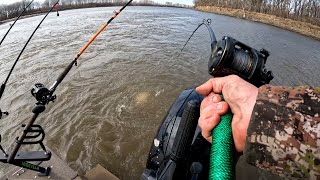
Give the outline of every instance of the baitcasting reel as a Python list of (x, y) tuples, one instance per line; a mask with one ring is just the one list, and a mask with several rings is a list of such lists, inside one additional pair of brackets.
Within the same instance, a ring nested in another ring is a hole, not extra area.
[(2, 112), (0, 108), (0, 120), (2, 117), (2, 115), (7, 115), (8, 117), (9, 113), (7, 112)]
[(38, 84), (35, 84), (33, 88), (31, 90), (32, 97), (33, 95), (39, 103), (40, 102), (44, 104), (48, 104), (50, 101), (54, 101), (56, 98), (56, 96), (51, 94), (53, 93), (42, 84), (40, 83), (36, 83)]
[(209, 74), (216, 77), (221, 77), (233, 74), (235, 74), (241, 77), (245, 80), (258, 87), (269, 83), (274, 77), (271, 71), (268, 71), (265, 66), (269, 53), (266, 49), (262, 49), (259, 51), (248, 46), (230, 37), (224, 36), (221, 40), (215, 43), (212, 47), (212, 52), (208, 64)]

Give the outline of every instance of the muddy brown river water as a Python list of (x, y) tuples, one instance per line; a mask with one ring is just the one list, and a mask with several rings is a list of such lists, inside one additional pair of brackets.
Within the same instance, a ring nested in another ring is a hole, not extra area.
[[(122, 179), (138, 179), (143, 171), (149, 148), (156, 131), (171, 104), (183, 89), (196, 86), (210, 78), (207, 72), (207, 63), (210, 52), (209, 44), (210, 38), (206, 29), (202, 28), (197, 32), (180, 57), (176, 57), (186, 40), (199, 23), (205, 18), (212, 18), (212, 26), (219, 40), (223, 35), (231, 36), (257, 49), (264, 48), (271, 52), (266, 66), (273, 71), (275, 77), (272, 83), (279, 85), (304, 85), (319, 86), (320, 76), (320, 42), (301, 35), (263, 24), (230, 17), (196, 11), (189, 9), (150, 7), (128, 7), (97, 39), (82, 56), (77, 67), (74, 67), (56, 91), (57, 100), (49, 105), (36, 122), (42, 126), (46, 133), (46, 144), (75, 170), (82, 174), (99, 163)], [(119, 7), (107, 7), (62, 11), (59, 18), (53, 12), (45, 21), (27, 48), (8, 83), (7, 88), (0, 103), (1, 109), (9, 111), (10, 115), (0, 120), (0, 132), (3, 137), (2, 144), (7, 150), (13, 147), (14, 139), (22, 133), (21, 124), (27, 122), (32, 116), (31, 110), (35, 102), (30, 93), (31, 86), (39, 81), (49, 87), (82, 47), (91, 37), (112, 15)], [(0, 48), (0, 81), (4, 80), (24, 44), (42, 17), (37, 16), (18, 21), (18, 22)], [(0, 38), (4, 35), (10, 23), (0, 25)], [(0, 175), (8, 169), (8, 165), (0, 164)], [(31, 149), (39, 147), (28, 147)]]

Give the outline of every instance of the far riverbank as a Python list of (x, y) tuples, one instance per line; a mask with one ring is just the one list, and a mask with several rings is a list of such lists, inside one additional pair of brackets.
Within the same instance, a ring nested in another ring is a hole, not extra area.
[[(90, 4), (85, 4), (77, 6), (59, 6), (58, 11), (72, 10), (75, 9), (94, 8), (99, 7), (111, 7), (120, 6), (123, 4), (116, 3), (112, 4), (108, 3), (102, 4), (104, 3), (88, 3)], [(130, 6), (145, 6), (160, 7), (164, 7), (183, 8), (192, 8), (191, 6), (181, 5), (180, 4), (176, 5), (172, 4), (173, 5), (152, 4), (144, 3), (134, 3), (129, 5)], [(23, 16), (19, 19), (22, 19), (40, 15), (47, 13), (47, 11), (50, 9), (48, 8), (44, 8), (40, 9), (34, 10), (27, 12), (25, 12)], [(18, 17), (13, 17), (11, 18), (0, 20), (0, 25), (9, 22), (13, 21)], [(55, 9), (51, 12), (56, 12), (56, 9)]]
[(283, 18), (272, 15), (247, 11), (240, 9), (227, 8), (211, 6), (198, 6), (194, 9), (201, 11), (224, 15), (246, 19), (271, 25), (285, 29), (291, 31), (320, 40), (320, 27), (309, 23), (297, 21), (290, 19)]

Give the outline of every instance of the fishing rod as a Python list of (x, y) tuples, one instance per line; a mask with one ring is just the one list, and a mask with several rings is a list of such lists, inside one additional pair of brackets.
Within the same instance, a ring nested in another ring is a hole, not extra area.
[[(199, 25), (189, 38), (180, 53), (181, 53), (186, 45), (194, 34), (203, 24), (208, 28), (211, 39), (211, 53), (208, 65), (209, 74), (215, 77), (222, 77), (234, 74), (238, 75), (248, 82), (258, 87), (269, 83), (274, 77), (271, 71), (268, 71), (265, 66), (269, 53), (266, 49), (262, 49), (259, 51), (231, 37), (225, 36), (218, 43), (211, 27), (210, 28), (211, 19), (202, 21), (204, 22)], [(230, 111), (222, 116), (219, 124), (212, 130), (212, 145), (210, 155), (210, 164), (209, 179), (216, 180), (217, 179), (221, 180), (230, 179), (230, 180), (235, 178), (235, 148), (232, 133), (231, 123), (232, 123), (233, 114)], [(221, 96), (224, 101), (223, 95)]]
[(210, 26), (212, 22), (212, 20), (210, 19), (204, 19), (202, 23), (198, 25), (198, 26), (193, 32), (186, 42), (183, 47), (180, 51), (177, 57), (179, 57), (188, 43), (199, 28), (203, 25), (205, 25), (209, 32), (211, 40), (211, 47), (213, 47), (217, 42), (215, 35), (211, 27)]
[(79, 52), (76, 56), (74, 60), (76, 61), (84, 52), (90, 45), (98, 36), (116, 17), (130, 4), (133, 0), (131, 0), (127, 2), (122, 8), (115, 12), (115, 13), (108, 21), (108, 22), (101, 26), (101, 27), (96, 33), (89, 41)]
[[(222, 116), (220, 121), (216, 127), (212, 130), (212, 142), (211, 147), (201, 142), (206, 141), (201, 134), (201, 130), (197, 131), (197, 121), (200, 115), (200, 103), (204, 97), (197, 93), (194, 93), (195, 89), (190, 89), (182, 92), (176, 100), (169, 111), (167, 116), (160, 127), (152, 145), (149, 154), (147, 162), (147, 167), (142, 176), (143, 180), (155, 179), (159, 180), (174, 179), (196, 179), (225, 180), (230, 180), (235, 178), (235, 147), (233, 139), (231, 126), (233, 115), (230, 111)], [(273, 78), (272, 72), (266, 69), (265, 64), (270, 53), (263, 48), (259, 51), (231, 37), (225, 36), (221, 40), (217, 41), (211, 26), (211, 19), (202, 22), (191, 35), (183, 47), (179, 54), (179, 56), (191, 38), (202, 25), (206, 26), (210, 34), (211, 40), (211, 52), (208, 64), (208, 73), (214, 77), (222, 77), (234, 74), (239, 76), (256, 87), (259, 87), (270, 82)], [(193, 157), (192, 152), (196, 153)], [(208, 158), (211, 160), (207, 163)], [(175, 133), (172, 132), (174, 128)]]
[(116, 11), (114, 15), (110, 18), (108, 22), (102, 25), (101, 27), (88, 42), (85, 46), (83, 46), (81, 50), (79, 52), (75, 57), (73, 61), (69, 64), (65, 70), (58, 78), (54, 83), (49, 89), (50, 89), (49, 91), (53, 93), (57, 87), (62, 81), (67, 74), (71, 69), (74, 66), (72, 65), (77, 65), (77, 61), (80, 57), (85, 51), (99, 35), (119, 14), (134, 0), (131, 0), (127, 2), (120, 10)]
[[(29, 43), (36, 32), (40, 27), (43, 22), (47, 17), (52, 10), (57, 6), (60, 0), (57, 0), (56, 2), (46, 14), (37, 26), (29, 38), (20, 52), (11, 69), (5, 80), (2, 84), (0, 88), (0, 99), (1, 99), (3, 94), (6, 87), (6, 85), (16, 65), (24, 51)], [(8, 115), (10, 113), (6, 112), (2, 112), (0, 108), (0, 120), (2, 116), (2, 114)], [(57, 10), (57, 15), (58, 13), (58, 8)]]
[(33, 2), (35, 0), (33, 0), (25, 7), (24, 8), (22, 12), (21, 12), (12, 25), (10, 25), (10, 27), (0, 42), (0, 47), (6, 37), (9, 33), (10, 31), (16, 23), (24, 13), (27, 9)]
[[(81, 55), (89, 46), (102, 31), (123, 11), (133, 0), (131, 0), (123, 6), (120, 10), (115, 13), (109, 21), (100, 28), (97, 32), (89, 41), (80, 51), (73, 60), (58, 77), (57, 79), (49, 89), (40, 83), (35, 84), (31, 91), (32, 96), (34, 96), (37, 101), (32, 111), (33, 115), (31, 119), (27, 125), (23, 125), (24, 128), (22, 136), (18, 137), (16, 140), (16, 144), (11, 154), (6, 153), (0, 145), (0, 149), (3, 153), (3, 155), (0, 154), (0, 162), (7, 163), (22, 167), (42, 173), (44, 175), (48, 176), (50, 172), (51, 167), (41, 167), (37, 165), (29, 163), (31, 161), (46, 161), (50, 160), (51, 156), (50, 151), (47, 151), (43, 143), (45, 133), (40, 125), (35, 125), (34, 123), (41, 112), (42, 113), (46, 108), (46, 105), (52, 102), (56, 99), (55, 91), (58, 86), (66, 76), (73, 66), (73, 65), (77, 65), (77, 61)], [(18, 153), (20, 147), (25, 144), (40, 144), (42, 151), (26, 152)], [(30, 133), (36, 133), (36, 135), (30, 135)], [(30, 141), (31, 138), (35, 141)]]

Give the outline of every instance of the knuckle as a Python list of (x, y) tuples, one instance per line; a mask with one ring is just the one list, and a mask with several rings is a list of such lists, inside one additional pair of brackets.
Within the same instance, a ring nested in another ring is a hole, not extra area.
[(228, 77), (233, 80), (237, 80), (241, 78), (237, 75), (232, 74), (234, 75), (229, 75)]
[(211, 78), (210, 81), (212, 85), (212, 87), (216, 87), (216, 79), (215, 78)]

